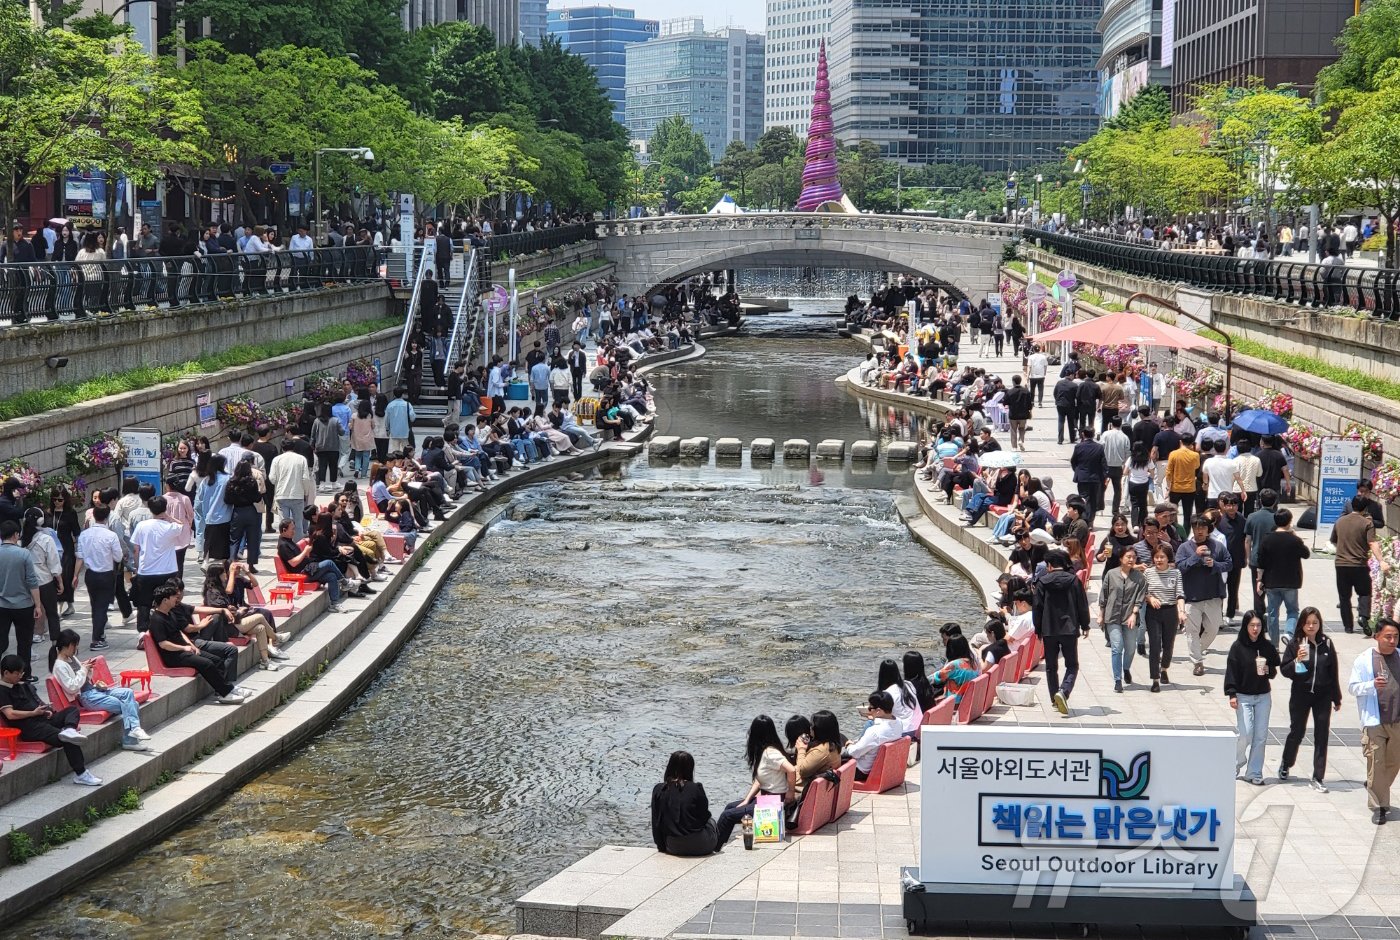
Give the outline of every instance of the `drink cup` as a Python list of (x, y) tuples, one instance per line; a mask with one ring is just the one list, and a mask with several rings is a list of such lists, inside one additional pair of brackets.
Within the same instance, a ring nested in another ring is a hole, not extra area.
[(1256, 656), (1256, 672), (1258, 676), (1267, 676), (1268, 668), (1267, 660), (1261, 656)]

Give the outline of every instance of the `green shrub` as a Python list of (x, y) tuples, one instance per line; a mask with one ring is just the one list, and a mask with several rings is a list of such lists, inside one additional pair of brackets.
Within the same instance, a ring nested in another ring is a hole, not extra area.
[(39, 855), (41, 851), (30, 836), (23, 832), (12, 828), (8, 837), (9, 858), (12, 864), (22, 864)]

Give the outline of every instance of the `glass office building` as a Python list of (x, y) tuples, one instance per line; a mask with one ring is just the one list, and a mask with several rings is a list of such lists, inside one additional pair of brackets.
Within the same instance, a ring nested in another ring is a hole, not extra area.
[(733, 28), (706, 33), (698, 18), (664, 22), (658, 39), (626, 47), (626, 126), (631, 140), (649, 141), (659, 123), (673, 115), (682, 115), (704, 138), (713, 160), (719, 159), (731, 141), (740, 140), (752, 146), (763, 132), (764, 36)]
[(1096, 31), (1104, 0), (833, 0), (827, 41), (836, 136), (843, 142), (873, 140), (887, 156), (908, 164), (965, 163), (1005, 170), (1051, 159), (1066, 146), (1085, 141), (1098, 127), (1100, 39)]
[(826, 35), (831, 0), (766, 0), (766, 49), (764, 115), (765, 129), (781, 126), (789, 127), (799, 137), (806, 136), (815, 84), (818, 44)]
[(620, 123), (625, 123), (626, 46), (656, 38), (659, 29), (658, 21), (637, 18), (634, 10), (610, 6), (583, 6), (570, 8), (553, 7), (548, 10), (548, 34), (560, 41), (564, 49), (583, 58), (594, 70), (613, 105), (613, 117)]

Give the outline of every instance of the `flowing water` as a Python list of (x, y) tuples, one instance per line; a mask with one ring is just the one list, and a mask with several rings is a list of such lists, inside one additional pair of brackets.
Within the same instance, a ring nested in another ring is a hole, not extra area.
[[(648, 796), (671, 750), (690, 749), (714, 805), (739, 797), (747, 786), (741, 751), (749, 719), (832, 708), (851, 732), (880, 660), (914, 647), (931, 654), (938, 621), (976, 619), (981, 607), (972, 587), (914, 543), (896, 517), (882, 471), (817, 481), (801, 471), (651, 467), (641, 459), (570, 480), (530, 486), (499, 505), (501, 518), (445, 586), (419, 632), (353, 708), (306, 748), (260, 776), (192, 824), (3, 933), (6, 938), (287, 937), (452, 936), (512, 932), (514, 898), (604, 843), (648, 844)], [(795, 427), (813, 438), (866, 426), (853, 398), (826, 395), (834, 361), (857, 351), (814, 346), (806, 358), (814, 381), (804, 415), (774, 414), (765, 434), (780, 439)], [(706, 433), (702, 394), (715, 394), (716, 376), (745, 362), (740, 349), (717, 345), (718, 372), (687, 372), (693, 397), (678, 396), (668, 415), (679, 433)], [(804, 380), (769, 361), (768, 340), (753, 339), (752, 367), (732, 385), (757, 388), (766, 376), (796, 396)], [(917, 608), (937, 598), (937, 617)]]

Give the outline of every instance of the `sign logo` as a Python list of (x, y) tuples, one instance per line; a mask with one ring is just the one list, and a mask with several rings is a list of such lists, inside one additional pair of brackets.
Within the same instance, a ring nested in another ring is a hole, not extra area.
[(1126, 772), (1121, 764), (1109, 758), (1100, 758), (1100, 772), (1101, 796), (1113, 800), (1135, 800), (1143, 797), (1149, 784), (1151, 757), (1150, 752), (1138, 752), (1129, 763), (1129, 768)]

